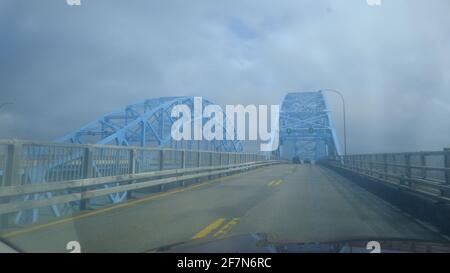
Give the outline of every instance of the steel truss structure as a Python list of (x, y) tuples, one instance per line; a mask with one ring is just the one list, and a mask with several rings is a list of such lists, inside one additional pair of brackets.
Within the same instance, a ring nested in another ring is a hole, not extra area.
[(329, 155), (341, 155), (338, 139), (336, 133), (327, 104), (322, 92), (305, 92), (289, 93), (285, 96), (281, 106), (279, 124), (280, 128), (280, 154), (281, 158), (291, 160), (297, 157), (301, 161), (315, 161), (326, 157)]
[[(189, 141), (173, 141), (171, 134), (171, 128), (174, 121), (171, 116), (171, 110), (175, 105), (184, 104), (190, 107), (192, 115), (194, 114), (193, 106), (194, 102), (194, 97), (163, 97), (147, 100), (127, 106), (117, 111), (107, 114), (76, 131), (65, 136), (57, 140), (57, 142), (82, 144), (86, 144), (90, 143), (95, 144), (116, 145), (123, 146), (160, 147), (182, 149), (209, 150), (233, 152), (240, 152), (244, 150), (241, 142), (237, 140)], [(214, 104), (210, 101), (203, 98), (202, 103), (203, 108), (208, 105)], [(234, 134), (235, 137), (237, 132), (227, 132), (225, 127), (223, 127), (225, 134)], [(194, 121), (194, 115), (190, 118)], [(203, 119), (203, 124), (207, 121)], [(225, 112), (224, 119), (226, 119)]]

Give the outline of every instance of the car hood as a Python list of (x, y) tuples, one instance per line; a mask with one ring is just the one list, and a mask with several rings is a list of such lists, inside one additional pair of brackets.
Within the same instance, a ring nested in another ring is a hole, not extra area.
[(238, 235), (216, 240), (209, 241), (201, 240), (194, 240), (170, 245), (151, 250), (150, 252), (189, 253), (370, 253), (373, 249), (367, 246), (369, 242), (375, 242), (380, 244), (380, 253), (410, 253), (433, 253), (437, 252), (450, 253), (450, 244), (447, 242), (432, 242), (415, 239), (393, 238), (362, 238), (325, 242), (277, 242), (269, 241), (267, 234), (255, 233), (250, 234)]

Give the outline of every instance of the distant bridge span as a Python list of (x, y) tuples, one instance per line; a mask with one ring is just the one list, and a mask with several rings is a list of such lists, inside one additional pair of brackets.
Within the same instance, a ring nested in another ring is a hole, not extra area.
[(337, 156), (341, 155), (338, 138), (333, 124), (330, 112), (322, 92), (307, 92), (289, 93), (285, 96), (281, 106), (280, 118), (279, 122), (280, 126), (280, 152), (281, 158), (289, 160), (296, 157), (301, 161), (313, 161), (323, 159), (332, 156)]

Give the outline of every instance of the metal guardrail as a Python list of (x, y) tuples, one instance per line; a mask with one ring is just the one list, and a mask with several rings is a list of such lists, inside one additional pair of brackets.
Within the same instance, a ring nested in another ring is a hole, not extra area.
[(149, 148), (95, 145), (64, 144), (15, 140), (0, 140), (0, 213), (3, 226), (11, 225), (11, 217), (15, 212), (15, 221), (17, 225), (26, 211), (31, 212), (31, 222), (36, 222), (39, 208), (50, 207), (53, 211), (54, 216), (58, 217), (62, 215), (61, 211), (68, 207), (83, 210), (89, 206), (89, 200), (101, 197), (108, 197), (111, 203), (117, 203), (130, 198), (133, 191), (158, 186), (163, 187), (167, 184), (226, 174), (275, 163), (264, 156), (259, 154)]
[(400, 188), (416, 192), (433, 198), (439, 201), (450, 202), (450, 149), (447, 148), (442, 151), (421, 152), (399, 153), (351, 155), (328, 159), (327, 163), (334, 167), (338, 168), (381, 181)]

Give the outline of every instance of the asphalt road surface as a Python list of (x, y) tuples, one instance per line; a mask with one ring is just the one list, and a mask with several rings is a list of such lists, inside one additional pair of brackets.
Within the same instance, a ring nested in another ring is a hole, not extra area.
[(280, 242), (321, 242), (359, 238), (399, 238), (436, 240), (441, 239), (433, 229), (407, 216), (381, 199), (335, 173), (323, 167), (311, 165), (290, 165), (286, 164), (262, 168), (247, 172), (147, 196), (116, 205), (86, 212), (71, 217), (10, 232), (2, 235), (9, 243), (24, 251), (39, 252), (68, 252), (65, 245), (70, 241), (79, 241), (82, 252), (143, 252), (159, 247), (193, 240), (212, 240), (228, 236), (258, 232), (268, 234), (270, 240)]

